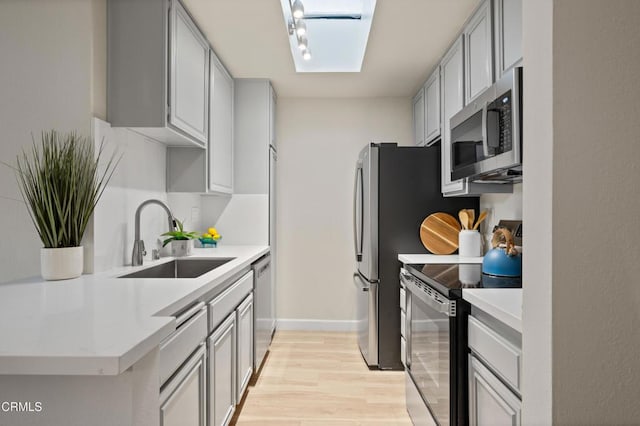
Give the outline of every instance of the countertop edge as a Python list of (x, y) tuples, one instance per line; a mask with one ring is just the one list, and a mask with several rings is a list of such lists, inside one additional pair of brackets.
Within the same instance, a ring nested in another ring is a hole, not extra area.
[[(486, 292), (489, 289), (463, 289), (462, 298), (472, 305), (497, 319), (522, 334), (522, 318), (514, 314), (514, 310), (521, 312), (521, 308), (510, 306), (505, 301), (493, 296), (498, 292), (523, 292), (521, 289), (490, 289), (496, 291), (491, 293)], [(519, 299), (521, 304), (521, 296)]]

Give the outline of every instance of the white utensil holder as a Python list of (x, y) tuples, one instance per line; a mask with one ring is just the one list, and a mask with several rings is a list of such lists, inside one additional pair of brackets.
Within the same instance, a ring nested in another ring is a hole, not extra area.
[(462, 257), (477, 257), (482, 255), (482, 251), (481, 236), (479, 231), (475, 230), (461, 230), (459, 236), (459, 255)]

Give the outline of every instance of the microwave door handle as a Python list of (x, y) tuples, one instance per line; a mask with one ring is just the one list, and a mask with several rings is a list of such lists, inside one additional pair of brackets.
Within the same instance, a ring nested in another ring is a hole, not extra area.
[(489, 103), (485, 102), (482, 109), (482, 138), (483, 152), (484, 158), (489, 158), (488, 139), (488, 131), (487, 127), (488, 123), (487, 117), (488, 111), (488, 107)]
[[(358, 199), (358, 188), (361, 168), (358, 164), (355, 171), (354, 185), (353, 202), (353, 223), (354, 245), (355, 253), (357, 262), (360, 262), (362, 259), (361, 244), (358, 244), (359, 237), (358, 234), (358, 226), (357, 208), (359, 200)], [(360, 224), (362, 224), (362, 216), (360, 219)], [(360, 198), (362, 198), (362, 188), (361, 193)], [(361, 206), (361, 215), (362, 213), (362, 204)]]

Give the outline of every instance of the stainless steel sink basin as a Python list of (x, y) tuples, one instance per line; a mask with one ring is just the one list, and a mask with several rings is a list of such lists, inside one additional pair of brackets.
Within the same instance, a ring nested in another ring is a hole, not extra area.
[(151, 267), (132, 273), (118, 277), (120, 278), (196, 278), (227, 263), (236, 258), (216, 258), (212, 259), (206, 258), (186, 258), (184, 259), (178, 259), (165, 263)]

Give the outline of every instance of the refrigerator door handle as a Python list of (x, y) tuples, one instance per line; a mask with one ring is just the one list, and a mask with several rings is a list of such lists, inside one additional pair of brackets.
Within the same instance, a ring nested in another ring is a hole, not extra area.
[[(354, 244), (355, 253), (357, 262), (362, 261), (362, 229), (357, 229), (362, 227), (362, 217), (358, 218), (358, 201), (360, 203), (360, 215), (362, 215), (362, 196), (363, 198), (362, 190), (358, 191), (359, 188), (362, 188), (360, 183), (362, 178), (362, 169), (359, 164), (355, 169), (353, 203), (353, 222)], [(361, 221), (358, 223), (358, 219)]]

